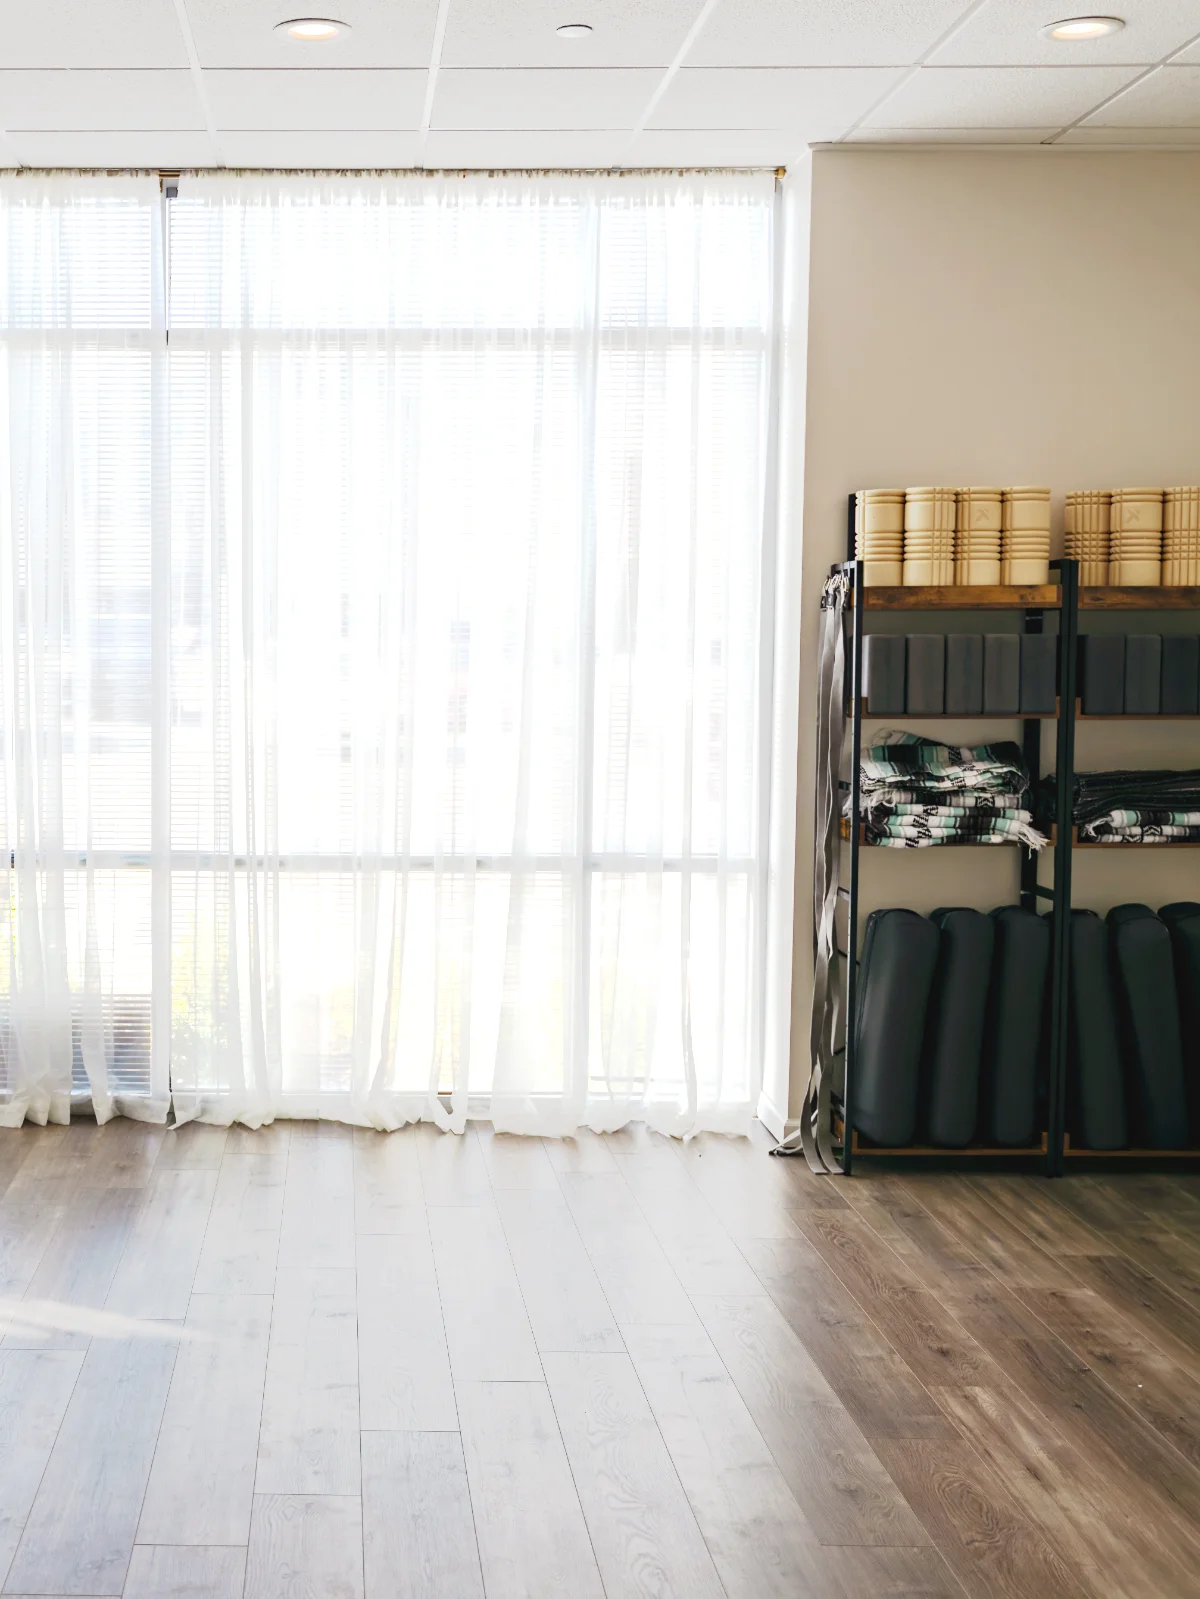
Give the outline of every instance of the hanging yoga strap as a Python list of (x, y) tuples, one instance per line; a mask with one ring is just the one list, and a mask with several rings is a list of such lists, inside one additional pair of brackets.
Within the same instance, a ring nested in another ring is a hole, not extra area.
[(833, 1150), (831, 1103), (834, 1055), (842, 999), (836, 921), (839, 864), (840, 774), (844, 729), (845, 642), (843, 616), (849, 593), (849, 579), (842, 573), (829, 577), (822, 592), (817, 689), (815, 820), (813, 888), (814, 969), (810, 1029), (810, 1073), (803, 1100), (799, 1130), (775, 1148), (774, 1154), (803, 1153), (813, 1171), (820, 1174), (842, 1170)]

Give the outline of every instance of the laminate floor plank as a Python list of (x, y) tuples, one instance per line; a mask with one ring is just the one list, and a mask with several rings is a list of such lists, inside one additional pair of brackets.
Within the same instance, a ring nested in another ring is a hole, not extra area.
[(701, 1328), (630, 1326), (625, 1332), (634, 1368), (711, 1554), (729, 1599), (794, 1599), (821, 1595), (819, 1563), (815, 1559), (818, 1540), (706, 1333)]
[(609, 1135), (597, 1134), (585, 1128), (579, 1128), (571, 1135), (562, 1139), (544, 1138), (542, 1144), (552, 1168), (557, 1172), (611, 1173), (618, 1168), (609, 1146)]
[(451, 1369), (456, 1384), (462, 1381), (540, 1381), (544, 1373), (498, 1213), (490, 1206), (435, 1207), (430, 1208), (430, 1226)]
[(73, 1188), (62, 1218), (28, 1282), (23, 1298), (40, 1306), (42, 1313), (31, 1322), (19, 1325), (20, 1309), (13, 1307), (14, 1324), (5, 1334), (4, 1347), (86, 1348), (97, 1320), (87, 1313), (102, 1310), (142, 1204), (142, 1193), (135, 1189)]
[(151, 1181), (167, 1134), (166, 1127), (114, 1116), (95, 1136), (85, 1167), (79, 1173), (80, 1179), (88, 1184), (114, 1188), (146, 1188)]
[(571, 1214), (560, 1193), (551, 1194), (539, 1189), (501, 1191), (496, 1195), (501, 1222), (537, 1347), (542, 1354), (549, 1351), (582, 1353), (623, 1352), (624, 1342)]
[(306, 1124), (293, 1128), (290, 1140), (278, 1259), (279, 1269), (341, 1269), (354, 1260), (355, 1204), (354, 1151), (352, 1129), (335, 1123)]
[(492, 1206), (494, 1190), (474, 1126), (470, 1123), (463, 1134), (444, 1134), (426, 1122), (410, 1129), (416, 1140), (424, 1198), (426, 1206)]
[(608, 1599), (636, 1599), (640, 1596), (676, 1596), (680, 1599), (723, 1599), (723, 1586), (627, 1354), (550, 1354), (544, 1357), (548, 1386)]
[(256, 1494), (246, 1564), (244, 1599), (364, 1599), (362, 1505), (358, 1496), (305, 1496)]
[(134, 1548), (122, 1599), (242, 1599), (247, 1551), (244, 1547), (144, 1546)]
[(1200, 1380), (1200, 1310), (1163, 1283), (1157, 1276), (1127, 1255), (1073, 1257), (1072, 1266), (1079, 1281), (1140, 1329), (1149, 1340), (1196, 1379)]
[(165, 1329), (166, 1335), (94, 1340), (86, 1353), (7, 1578), (7, 1588), (15, 1593), (119, 1595), (123, 1587), (177, 1351), (177, 1329)]
[[(75, 1188), (63, 1180), (46, 1180), (18, 1187), (12, 1184), (0, 1200), (0, 1299), (10, 1302), (23, 1296), (57, 1232), (71, 1209)], [(5, 1328), (4, 1312), (0, 1311), (0, 1332)]]
[(167, 1129), (161, 1143), (154, 1170), (173, 1169), (217, 1169), (221, 1165), (231, 1129), (194, 1121)]
[(382, 1133), (367, 1129), (355, 1129), (353, 1137), (354, 1209), (355, 1231), (360, 1234), (427, 1235), (428, 1229), (417, 1139), (403, 1130), (398, 1134)]
[(355, 1272), (353, 1267), (335, 1270), (278, 1270), (270, 1332), (255, 1490), (265, 1495), (356, 1495), (360, 1492), (358, 1355)]
[(541, 1139), (511, 1134), (495, 1133), (488, 1127), (479, 1125), (476, 1134), (494, 1193), (509, 1190), (531, 1190), (558, 1193), (558, 1181)]
[(205, 1294), (273, 1294), (283, 1213), (287, 1165), (287, 1147), (257, 1155), (238, 1147), (228, 1149), (217, 1175), (216, 1187), (193, 1283), (194, 1292)]
[(246, 1545), (250, 1526), (271, 1319), (271, 1299), (266, 1296), (196, 1296), (192, 1298), (175, 1367), (137, 1532), (137, 1543), (175, 1546)]
[[(822, 1549), (819, 1559), (817, 1582), (821, 1599), (964, 1599), (965, 1591), (939, 1552), (930, 1546), (907, 1549), (884, 1547), (848, 1547)], [(969, 1599), (983, 1599), (978, 1590), (973, 1590)]]
[(48, 1350), (0, 1350), (0, 1586), (8, 1571), (83, 1362), (83, 1352)]
[(752, 1295), (762, 1290), (746, 1259), (705, 1198), (676, 1160), (672, 1162), (674, 1180), (664, 1180), (657, 1171), (625, 1171), (626, 1181), (645, 1218), (686, 1293)]
[(185, 1319), (219, 1175), (213, 1170), (162, 1170), (148, 1184), (103, 1306), (111, 1312), (142, 1318), (179, 1320)]
[(731, 1147), (735, 1141), (713, 1134), (701, 1134), (676, 1151), (676, 1155), (733, 1239), (793, 1236), (798, 1231), (789, 1210), (797, 1204), (795, 1178), (786, 1171), (787, 1161)]
[(457, 1432), (373, 1431), (362, 1434), (362, 1500), (366, 1599), (483, 1599), (484, 1592), (461, 1439)]
[(485, 1589), (488, 1599), (544, 1599), (551, 1594), (570, 1593), (574, 1599), (605, 1599), (605, 1591), (548, 1390), (542, 1382), (456, 1382), (465, 1460)]
[(443, 1316), (431, 1242), (427, 1234), (361, 1234), (356, 1240), (360, 1428), (420, 1432), (457, 1431), (458, 1423)]
[(691, 1302), (619, 1171), (613, 1174), (560, 1174), (563, 1191), (593, 1267), (618, 1326), (630, 1323), (685, 1325), (696, 1320)]
[(929, 1540), (870, 1446), (772, 1301), (767, 1296), (742, 1300), (696, 1298), (696, 1306), (712, 1341), (813, 1530), (823, 1544), (892, 1544), (910, 1548)]

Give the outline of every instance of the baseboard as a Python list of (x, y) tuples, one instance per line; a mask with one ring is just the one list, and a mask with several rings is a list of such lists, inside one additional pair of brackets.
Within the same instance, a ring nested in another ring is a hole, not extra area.
[(778, 1142), (782, 1142), (799, 1128), (801, 1124), (800, 1119), (788, 1120), (766, 1095), (762, 1094), (758, 1103), (757, 1118)]

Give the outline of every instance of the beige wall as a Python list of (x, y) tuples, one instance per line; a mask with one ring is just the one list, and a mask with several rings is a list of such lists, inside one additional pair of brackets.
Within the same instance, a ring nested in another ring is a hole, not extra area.
[[(811, 936), (808, 921), (813, 740), (812, 693), (817, 599), (828, 564), (844, 555), (846, 493), (857, 487), (936, 483), (1046, 483), (1053, 487), (1057, 552), (1063, 492), (1072, 487), (1200, 482), (1200, 154), (1084, 152), (1040, 149), (1023, 152), (817, 151), (812, 158), (811, 242), (802, 525), (803, 584), (791, 1110), (795, 1116), (805, 1052)], [(866, 859), (865, 902), (928, 909), (947, 903), (999, 904), (1016, 893), (1015, 851), (876, 852)], [(1124, 900), (1200, 899), (1200, 850), (1163, 859), (1141, 850), (1118, 859), (1093, 851), (1075, 854), (1076, 903), (1103, 910)], [(1200, 765), (1200, 723), (1136, 730), (1102, 723), (1081, 727), (1077, 765)]]

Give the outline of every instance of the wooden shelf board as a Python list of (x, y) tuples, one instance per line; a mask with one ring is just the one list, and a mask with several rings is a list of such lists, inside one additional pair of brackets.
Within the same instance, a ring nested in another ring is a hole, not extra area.
[(1127, 1148), (1115, 1150), (1094, 1150), (1086, 1148), (1072, 1148), (1068, 1134), (1064, 1140), (1064, 1156), (1078, 1158), (1113, 1159), (1119, 1158), (1140, 1159), (1161, 1159), (1200, 1158), (1200, 1147), (1190, 1147), (1179, 1149)]
[(1102, 586), (1081, 586), (1079, 590), (1079, 609), (1090, 611), (1141, 611), (1170, 610), (1175, 611), (1200, 610), (1200, 587), (1139, 586), (1135, 587)]
[(1058, 585), (1026, 586), (1001, 586), (979, 585), (937, 587), (915, 586), (864, 586), (865, 609), (880, 611), (1038, 609), (1060, 609), (1061, 591)]
[[(905, 1158), (939, 1157), (943, 1158), (980, 1157), (1010, 1158), (1015, 1157), (1043, 1157), (1048, 1151), (1048, 1133), (1044, 1132), (1040, 1135), (1040, 1143), (1035, 1145), (1006, 1147), (990, 1146), (971, 1146), (951, 1149), (939, 1146), (878, 1146), (871, 1143), (863, 1144), (858, 1133), (853, 1132), (851, 1144), (851, 1155)], [(844, 1124), (839, 1117), (833, 1116), (833, 1134), (838, 1141), (844, 1142)]]
[(1057, 720), (1059, 711), (1042, 713), (1026, 712), (961, 712), (925, 713), (869, 712), (866, 701), (862, 701), (862, 716), (863, 720), (882, 721), (962, 721), (995, 720), (1008, 722), (1032, 720)]

